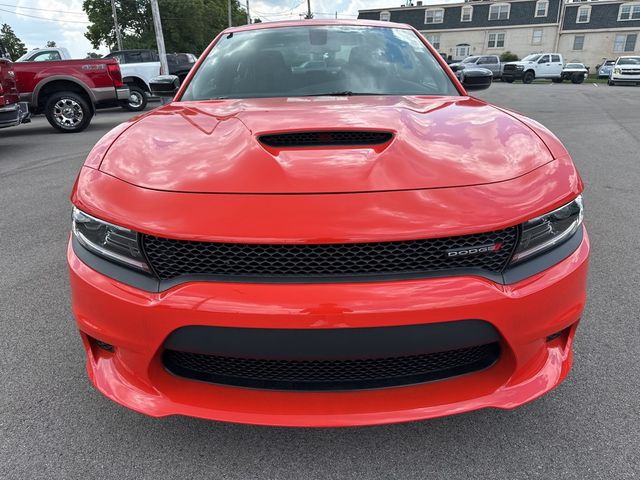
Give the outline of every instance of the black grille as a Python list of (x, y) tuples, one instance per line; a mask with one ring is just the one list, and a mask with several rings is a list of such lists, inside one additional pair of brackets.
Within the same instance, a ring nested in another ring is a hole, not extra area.
[(338, 145), (342, 146), (359, 145), (379, 145), (387, 142), (392, 138), (392, 134), (388, 132), (372, 131), (312, 131), (308, 132), (297, 132), (267, 135), (260, 136), (259, 140), (264, 144), (271, 147), (292, 147), (319, 146)]
[(504, 65), (504, 67), (503, 71), (515, 71), (517, 69), (516, 65), (512, 65), (506, 64), (508, 65)]
[(164, 364), (169, 371), (179, 376), (221, 384), (268, 389), (299, 390), (335, 390), (377, 388), (414, 384), (438, 380), (487, 368), (498, 359), (500, 350), (498, 342), (488, 344), (440, 352), (398, 357), (338, 360), (285, 360), (240, 358), (166, 350), (163, 355)]
[[(143, 246), (153, 268), (161, 279), (166, 280), (185, 275), (200, 275), (231, 280), (237, 278), (310, 280), (323, 278), (330, 279), (411, 275), (417, 275), (456, 269), (474, 269), (497, 273), (504, 269), (515, 247), (517, 236), (517, 227), (486, 233), (437, 239), (368, 243), (326, 244), (246, 244), (201, 242), (167, 239), (147, 235), (143, 237)], [(496, 246), (496, 250), (450, 256), (461, 249), (483, 247), (487, 250)]]

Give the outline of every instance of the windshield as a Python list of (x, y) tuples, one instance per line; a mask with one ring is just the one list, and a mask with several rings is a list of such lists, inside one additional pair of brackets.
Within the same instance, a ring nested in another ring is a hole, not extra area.
[(232, 98), (253, 98), (340, 94), (345, 95), (369, 94), (390, 95), (459, 95), (453, 84), (437, 61), (417, 35), (412, 30), (380, 27), (340, 26), (301, 26), (241, 31), (223, 36), (213, 48), (189, 84), (181, 101)]
[(542, 55), (538, 54), (532, 54), (523, 58), (522, 61), (534, 62), (538, 60)]
[(626, 58), (620, 58), (618, 61), (618, 65), (640, 65), (640, 57), (630, 57)]
[(603, 64), (606, 66), (611, 66), (615, 64), (615, 60), (608, 60)]
[(476, 63), (479, 57), (477, 56), (473, 56), (475, 57), (469, 57), (463, 60), (462, 63)]

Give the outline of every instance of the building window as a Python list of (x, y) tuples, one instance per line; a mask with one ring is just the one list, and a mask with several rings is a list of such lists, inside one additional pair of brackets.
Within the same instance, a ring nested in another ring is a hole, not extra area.
[(548, 6), (549, 4), (547, 0), (538, 0), (536, 4), (535, 17), (547, 17), (548, 11)]
[(631, 52), (635, 51), (636, 44), (637, 38), (637, 34), (617, 34), (615, 38), (614, 45), (614, 52)]
[(381, 11), (380, 14), (380, 18), (379, 16), (380, 21), (390, 21), (391, 17), (391, 15), (389, 11)]
[(573, 46), (573, 50), (575, 51), (579, 51), (583, 50), (585, 36), (583, 35), (575, 35), (574, 37)]
[(460, 21), (463, 22), (470, 22), (472, 21), (473, 13), (473, 7), (471, 6), (463, 6), (461, 10), (461, 17)]
[(510, 4), (492, 4), (489, 9), (489, 20), (505, 20), (509, 19), (510, 11)]
[(542, 43), (543, 31), (542, 29), (534, 29), (532, 33), (532, 42), (530, 42), (534, 45), (537, 45)]
[(444, 13), (444, 8), (433, 8), (425, 10), (425, 24), (438, 24), (443, 23)]
[(468, 44), (457, 44), (455, 48), (455, 58), (458, 59), (463, 59), (468, 57), (470, 53), (470, 45)]
[(640, 4), (622, 4), (619, 9), (618, 21), (640, 20)]
[(487, 48), (503, 48), (505, 44), (505, 32), (493, 32), (489, 33), (488, 37)]
[(440, 50), (440, 35), (438, 34), (431, 34), (426, 36), (427, 41), (432, 45), (435, 50)]
[(591, 6), (580, 6), (577, 11), (577, 16), (576, 23), (589, 23), (590, 19), (591, 10)]

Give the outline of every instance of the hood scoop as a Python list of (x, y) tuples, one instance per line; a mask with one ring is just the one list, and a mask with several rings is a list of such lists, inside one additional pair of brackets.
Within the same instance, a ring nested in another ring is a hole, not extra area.
[(274, 148), (313, 147), (352, 146), (372, 146), (384, 144), (390, 141), (393, 137), (393, 133), (382, 131), (360, 130), (336, 130), (334, 131), (305, 131), (281, 133), (263, 135), (259, 136), (259, 140), (263, 145)]

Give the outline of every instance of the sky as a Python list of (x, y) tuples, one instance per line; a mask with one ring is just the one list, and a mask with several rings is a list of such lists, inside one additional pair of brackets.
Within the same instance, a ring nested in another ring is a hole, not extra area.
[[(44, 47), (47, 41), (51, 40), (56, 42), (58, 46), (67, 47), (74, 57), (84, 58), (88, 52), (96, 51), (83, 35), (88, 24), (88, 20), (82, 9), (82, 0), (0, 0), (0, 23), (8, 23), (29, 49)], [(335, 18), (336, 14), (340, 19), (356, 19), (359, 9), (366, 9), (401, 6), (402, 0), (311, 0), (312, 10), (316, 18)], [(252, 18), (257, 17), (264, 21), (273, 21), (291, 19), (299, 19), (307, 10), (307, 0), (249, 0)], [(440, 0), (432, 0), (424, 3), (447, 3)], [(107, 49), (103, 47), (97, 52), (106, 53)], [(239, 0), (243, 5), (246, 0)]]

